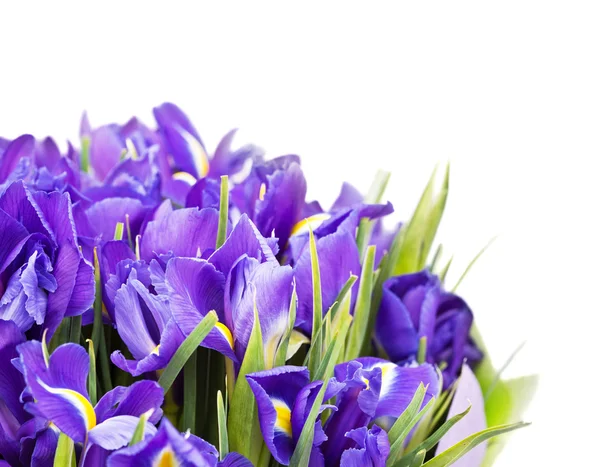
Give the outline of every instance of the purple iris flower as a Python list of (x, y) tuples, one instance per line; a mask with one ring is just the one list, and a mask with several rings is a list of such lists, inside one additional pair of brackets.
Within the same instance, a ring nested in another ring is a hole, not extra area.
[[(389, 452), (388, 434), (377, 425), (367, 428), (372, 422), (389, 425), (408, 407), (420, 383), (427, 385), (427, 389), (424, 404), (439, 390), (438, 376), (430, 364), (402, 367), (385, 360), (366, 357), (338, 365), (335, 370), (335, 377), (329, 381), (324, 400), (337, 396), (335, 406), (324, 405), (321, 409), (330, 408), (334, 411), (323, 427), (320, 420), (316, 422), (314, 443), (310, 465), (358, 465), (354, 463), (360, 458), (366, 465), (383, 466)], [(285, 366), (247, 375), (247, 379), (256, 399), (263, 438), (274, 458), (284, 465), (288, 464), (317, 393), (323, 383), (319, 381), (310, 383), (308, 369), (301, 367)]]
[(28, 341), (16, 347), (20, 356), (15, 365), (22, 371), (27, 385), (22, 397), (25, 402), (24, 408), (34, 416), (47, 420), (76, 442), (84, 444), (85, 464), (94, 465), (106, 458), (108, 452), (125, 446), (130, 440), (142, 414), (153, 410), (145, 429), (145, 435), (153, 435), (156, 430), (153, 424), (160, 420), (162, 413), (163, 391), (156, 382), (145, 380), (136, 382), (128, 388), (119, 386), (105, 394), (93, 408), (86, 387), (89, 365), (89, 356), (83, 348), (75, 344), (65, 344), (58, 347), (46, 361), (41, 343), (37, 341)]
[[(119, 267), (128, 271), (127, 279), (116, 292), (114, 298), (114, 320), (118, 333), (135, 360), (127, 360), (118, 349), (111, 356), (112, 362), (121, 369), (130, 373), (134, 376), (138, 376), (144, 373), (165, 368), (175, 352), (184, 340), (184, 335), (174, 320), (169, 307), (167, 296), (151, 293), (150, 273), (146, 264), (133, 263), (129, 260), (119, 263)], [(111, 280), (117, 277), (111, 276)]]
[[(395, 420), (408, 407), (420, 383), (424, 384), (427, 388), (423, 405), (432, 397), (438, 394), (440, 383), (434, 367), (428, 364), (407, 366), (399, 366), (386, 360), (370, 357), (362, 357), (355, 360), (337, 365), (335, 369), (335, 378), (344, 384), (344, 389), (338, 394), (336, 405), (338, 409), (326, 423), (324, 429), (328, 439), (321, 447), (328, 465), (336, 465), (345, 451), (355, 447), (356, 438), (348, 435), (349, 431), (367, 426), (372, 422), (389, 429)], [(381, 450), (387, 456), (388, 451)]]
[(356, 447), (344, 451), (341, 458), (340, 465), (345, 467), (356, 466), (360, 466), (385, 467), (387, 458), (390, 451), (390, 446), (387, 433), (376, 424), (370, 429), (364, 426), (350, 431), (345, 434), (345, 437), (350, 438), (356, 445)]
[(41, 336), (41, 329), (48, 329), (49, 337), (53, 334), (64, 317), (80, 315), (90, 308), (94, 299), (94, 286), (93, 267), (84, 258), (78, 247), (69, 194), (36, 192), (29, 192), (21, 182), (12, 183), (0, 198), (0, 302), (0, 319), (13, 320), (23, 332), (33, 328)]
[(284, 250), (295, 225), (300, 221), (306, 194), (306, 181), (300, 166), (299, 156), (289, 155), (280, 157), (264, 162), (256, 161), (248, 177), (241, 183), (235, 186), (231, 192), (231, 198), (236, 210), (241, 214), (246, 213), (264, 237), (274, 236), (278, 238), (280, 251)]
[[(258, 408), (261, 431), (267, 447), (277, 462), (288, 465), (307, 419), (314, 400), (322, 385), (320, 381), (310, 383), (308, 368), (303, 367), (284, 366), (247, 375), (247, 380), (255, 396)], [(317, 421), (315, 425), (315, 435), (310, 465), (323, 465), (323, 460), (319, 447), (327, 438), (323, 432), (321, 422)], [(328, 385), (324, 400), (334, 397), (341, 387), (333, 378)], [(335, 408), (324, 404), (320, 409)]]
[[(312, 273), (309, 246), (309, 226), (312, 228), (315, 236), (321, 274), (323, 310), (324, 314), (331, 307), (351, 274), (359, 276), (361, 271), (360, 256), (355, 237), (357, 228), (362, 218), (378, 218), (394, 211), (390, 203), (383, 205), (367, 205), (361, 204), (351, 208), (345, 208), (335, 212), (317, 214), (298, 223), (294, 228), (287, 253), (288, 259), (294, 266), (299, 301), (298, 305), (297, 326), (310, 336), (312, 328)], [(351, 307), (355, 300), (358, 287), (353, 287)]]
[(171, 198), (180, 205), (193, 206), (201, 206), (202, 197), (197, 197), (199, 189), (189, 190), (200, 182), (200, 187), (205, 186), (201, 181), (207, 177), (217, 179), (222, 175), (232, 175), (242, 171), (247, 160), (262, 157), (264, 151), (253, 145), (247, 145), (232, 151), (231, 144), (237, 130), (232, 130), (221, 140), (212, 156), (207, 153), (205, 146), (197, 131), (189, 119), (181, 109), (172, 103), (164, 103), (154, 109), (154, 114), (157, 124), (165, 163), (160, 164), (163, 175), (163, 191), (165, 195)]
[(293, 282), (293, 272), (289, 266), (280, 266), (274, 257), (271, 243), (260, 234), (254, 225), (246, 216), (242, 216), (223, 245), (206, 260), (198, 258), (171, 258), (166, 267), (166, 284), (173, 317), (187, 336), (210, 310), (215, 310), (220, 320), (201, 345), (217, 350), (237, 363), (242, 361), (254, 322), (254, 303), (257, 308), (260, 319), (267, 366), (272, 366), (279, 342), (286, 330)]
[(427, 340), (426, 355), (427, 361), (441, 366), (444, 379), (444, 390), (456, 380), (465, 359), (469, 365), (474, 365), (481, 360), (482, 354), (469, 335), (473, 319), (473, 314), (465, 301), (456, 295), (443, 290), (439, 279), (428, 271), (424, 271), (390, 278), (384, 284), (381, 306), (377, 315), (376, 336), (380, 344), (392, 360), (397, 362), (408, 361), (416, 358), (420, 338), (424, 336)]
[(166, 466), (199, 467), (252, 467), (252, 463), (238, 453), (229, 453), (222, 462), (218, 462), (218, 452), (214, 446), (198, 437), (188, 433), (180, 433), (172, 425), (167, 418), (163, 418), (161, 425), (156, 434), (134, 445), (120, 450), (112, 454), (108, 459), (107, 467), (143, 467)]

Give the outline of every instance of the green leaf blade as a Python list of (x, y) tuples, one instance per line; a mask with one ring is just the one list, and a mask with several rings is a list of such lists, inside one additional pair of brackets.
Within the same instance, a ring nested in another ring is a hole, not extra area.
[(218, 319), (216, 311), (212, 311), (207, 314), (190, 334), (186, 338), (177, 350), (173, 357), (160, 377), (158, 383), (163, 389), (165, 393), (169, 390), (175, 379), (185, 365), (185, 363), (217, 323)]

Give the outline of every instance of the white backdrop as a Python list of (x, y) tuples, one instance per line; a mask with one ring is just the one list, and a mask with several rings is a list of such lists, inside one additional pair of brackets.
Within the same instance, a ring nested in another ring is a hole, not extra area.
[(597, 163), (600, 147), (600, 12), (593, 2), (518, 1), (494, 2), (440, 2), (336, 4), (287, 3), (233, 4), (201, 8), (175, 2), (129, 2), (61, 5), (3, 4), (0, 8), (0, 134), (9, 138), (28, 131), (40, 137), (50, 134), (62, 140), (76, 137), (81, 111), (86, 108), (93, 124), (122, 121), (134, 114), (151, 123), (151, 107), (169, 99), (187, 111), (211, 150), (231, 127), (239, 127), (238, 144), (253, 141), (273, 155), (293, 152), (302, 155), (311, 197), (332, 201), (343, 179), (365, 190), (378, 167), (394, 171), (389, 194), (400, 219), (409, 216), (436, 161), (452, 161), (451, 192), (439, 239), (455, 257), (456, 268), (450, 274), (450, 284), (479, 249), (498, 233), (499, 239), (474, 268), (459, 290), (474, 309), (479, 326), (499, 364), (526, 338), (528, 344), (506, 374), (542, 373), (537, 399), (525, 417), (535, 425), (515, 434), (497, 466), (557, 463), (573, 466), (592, 450), (597, 374), (599, 248)]

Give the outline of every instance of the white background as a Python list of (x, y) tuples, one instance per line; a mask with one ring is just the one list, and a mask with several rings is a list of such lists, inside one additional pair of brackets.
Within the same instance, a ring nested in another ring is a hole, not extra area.
[(525, 339), (529, 342), (507, 374), (542, 373), (537, 399), (526, 416), (534, 426), (515, 434), (497, 466), (592, 463), (586, 456), (595, 449), (598, 348), (598, 214), (597, 162), (600, 148), (600, 14), (593, 2), (504, 1), (500, 2), (444, 2), (312, 4), (308, 2), (243, 5), (229, 3), (205, 9), (168, 1), (153, 7), (147, 2), (101, 2), (60, 7), (47, 4), (3, 3), (0, 9), (0, 135), (11, 138), (28, 131), (40, 137), (50, 134), (62, 140), (76, 137), (81, 111), (87, 108), (92, 123), (122, 122), (134, 114), (151, 123), (151, 107), (167, 99), (179, 104), (191, 117), (210, 149), (231, 127), (239, 127), (238, 144), (253, 141), (273, 155), (294, 152), (302, 155), (312, 197), (332, 201), (343, 179), (365, 190), (378, 167), (394, 171), (389, 194), (400, 218), (408, 218), (436, 161), (452, 161), (451, 192), (439, 239), (455, 257), (456, 268), (449, 274), (451, 284), (475, 253), (495, 234), (501, 235), (458, 290), (473, 307), (479, 326), (498, 365)]

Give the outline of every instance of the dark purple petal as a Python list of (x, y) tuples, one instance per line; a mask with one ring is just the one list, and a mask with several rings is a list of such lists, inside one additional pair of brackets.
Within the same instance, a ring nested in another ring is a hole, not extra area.
[[(25, 341), (25, 337), (16, 324), (11, 321), (6, 321), (0, 320), (0, 401), (0, 406), (4, 405), (4, 409), (0, 408), (0, 420), (7, 415), (6, 410), (15, 418), (19, 425), (25, 422), (28, 417), (24, 410), (20, 400), (20, 395), (25, 385), (23, 377), (17, 369), (12, 365), (11, 360), (18, 357), (16, 347)], [(5, 423), (0, 423), (2, 427)]]
[(253, 467), (253, 464), (246, 458), (240, 454), (236, 453), (229, 453), (223, 460), (216, 465), (219, 467)]
[(359, 190), (350, 184), (344, 181), (340, 193), (331, 207), (331, 211), (337, 211), (346, 208), (352, 207), (359, 204), (363, 203), (363, 197)]
[(266, 177), (266, 189), (263, 199), (257, 202), (255, 220), (257, 226), (263, 235), (268, 236), (272, 234), (279, 239), (279, 246), (282, 251), (285, 247), (293, 227), (299, 220), (304, 205), (306, 193), (306, 181), (299, 165), (293, 162), (284, 170), (279, 170)]
[(340, 465), (346, 467), (365, 467), (369, 466), (376, 467), (385, 467), (390, 450), (389, 440), (386, 432), (375, 424), (370, 430), (366, 427), (362, 427), (349, 431), (345, 436), (353, 440), (358, 448), (352, 448), (345, 451), (342, 455)]
[(291, 412), (297, 395), (302, 388), (309, 383), (309, 374), (307, 369), (303, 367), (284, 366), (273, 369), (247, 375), (248, 382), (256, 398), (262, 434), (266, 444), (274, 458), (281, 463), (287, 465), (293, 453), (295, 442), (293, 437)]

